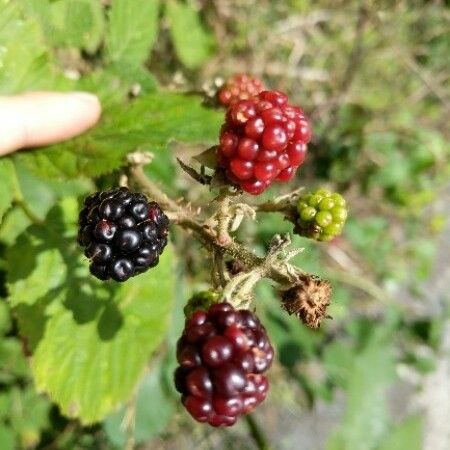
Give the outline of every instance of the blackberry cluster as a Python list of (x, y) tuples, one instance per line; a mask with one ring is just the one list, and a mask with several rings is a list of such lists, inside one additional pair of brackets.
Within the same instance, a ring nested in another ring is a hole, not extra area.
[(264, 88), (262, 81), (253, 76), (245, 74), (236, 74), (227, 80), (225, 84), (220, 89), (217, 94), (217, 97), (220, 104), (226, 107), (241, 100), (246, 100), (260, 93)]
[(250, 412), (265, 399), (269, 387), (267, 379), (263, 374), (270, 366), (273, 360), (274, 352), (264, 328), (254, 314), (247, 310), (235, 310), (229, 303), (218, 303), (213, 305), (206, 311), (198, 310), (186, 322), (185, 329), (177, 344), (177, 358), (179, 365), (174, 374), (176, 388), (182, 395), (182, 403), (194, 419), (200, 422), (206, 422), (213, 426), (230, 426), (234, 424), (238, 416)]
[(345, 199), (338, 193), (333, 193), (326, 189), (319, 189), (317, 191), (305, 194), (300, 197), (297, 204), (297, 211), (298, 217), (294, 231), (298, 234), (310, 238), (321, 241), (328, 241), (336, 236), (341, 234), (348, 214)]
[(141, 273), (158, 264), (160, 255), (167, 244), (167, 239), (169, 220), (156, 202), (149, 202), (144, 194), (130, 192), (125, 186), (117, 189), (95, 193), (87, 197), (84, 202), (84, 208), (80, 211), (78, 241), (81, 246), (85, 247), (84, 254), (91, 260), (90, 269), (91, 273), (101, 280), (111, 279), (121, 282)]
[(226, 115), (226, 121), (221, 130), (219, 147), (217, 152), (218, 164), (226, 173), (227, 178), (247, 192), (254, 195), (260, 194), (275, 181), (286, 182), (293, 177), (297, 169), (304, 161), (308, 143), (311, 137), (311, 128), (308, 120), (300, 108), (288, 104), (288, 98), (284, 93), (277, 91), (264, 91), (249, 100), (242, 100), (230, 106)]

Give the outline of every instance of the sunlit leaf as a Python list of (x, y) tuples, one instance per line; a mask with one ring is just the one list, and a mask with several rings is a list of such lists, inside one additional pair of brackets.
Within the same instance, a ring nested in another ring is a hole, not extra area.
[(158, 20), (160, 5), (160, 0), (154, 0), (141, 2), (133, 0), (114, 0), (110, 12), (108, 29), (106, 41), (106, 48), (109, 60), (113, 62), (119, 62), (123, 65), (136, 67), (142, 64), (148, 56), (158, 34)]
[[(168, 322), (173, 301), (173, 255), (170, 245), (161, 257), (159, 265), (150, 271), (121, 284), (112, 282), (101, 283), (88, 274), (87, 263), (75, 244), (76, 202), (67, 200), (59, 207), (53, 209), (47, 218), (52, 228), (32, 226), (9, 253), (8, 261), (9, 267), (10, 303), (14, 306), (20, 329), (33, 353), (31, 363), (32, 373), (38, 390), (47, 393), (66, 416), (79, 418), (83, 423), (92, 423), (100, 420), (129, 398), (151, 355), (162, 341)], [(29, 256), (26, 261), (19, 265), (20, 255), (26, 251)], [(18, 264), (17, 271), (13, 265)]]

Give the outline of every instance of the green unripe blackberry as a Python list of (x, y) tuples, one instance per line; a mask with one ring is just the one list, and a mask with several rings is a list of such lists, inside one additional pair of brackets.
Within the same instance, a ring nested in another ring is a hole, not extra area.
[(184, 308), (184, 312), (186, 319), (189, 319), (196, 311), (201, 310), (208, 310), (211, 305), (218, 302), (220, 298), (220, 296), (218, 292), (211, 290), (206, 290), (195, 293), (188, 301)]
[(341, 234), (344, 225), (347, 217), (347, 212), (345, 199), (338, 193), (334, 193), (322, 188), (316, 191), (303, 194), (299, 199), (297, 205), (296, 223), (294, 231), (298, 234), (306, 237), (320, 241), (329, 241), (334, 237)]

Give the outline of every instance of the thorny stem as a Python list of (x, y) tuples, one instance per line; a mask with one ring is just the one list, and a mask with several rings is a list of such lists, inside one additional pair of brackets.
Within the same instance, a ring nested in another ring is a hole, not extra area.
[(229, 234), (230, 224), (232, 217), (228, 213), (231, 201), (230, 197), (227, 194), (227, 189), (222, 189), (218, 196), (215, 200), (218, 205), (217, 212), (213, 215), (212, 219), (212, 223), (217, 222), (217, 238), (218, 242), (222, 245), (226, 245), (232, 241), (232, 239)]
[[(220, 271), (218, 280), (222, 284), (227, 281), (223, 269), (223, 260), (224, 256), (240, 261), (249, 270), (235, 277), (227, 283), (224, 291), (230, 298), (232, 291), (238, 290), (240, 294), (236, 297), (236, 302), (244, 302), (249, 299), (251, 290), (256, 282), (262, 278), (269, 278), (282, 285), (290, 285), (296, 282), (304, 272), (300, 269), (288, 263), (285, 258), (278, 257), (290, 243), (289, 236), (280, 237), (272, 242), (271, 248), (265, 257), (258, 256), (243, 245), (230, 238), (228, 227), (231, 221), (227, 216), (231, 200), (226, 191), (222, 190), (218, 197), (219, 208), (213, 216), (205, 220), (198, 218), (200, 210), (177, 202), (171, 199), (154, 183), (147, 177), (143, 169), (143, 163), (139, 162), (138, 154), (133, 154), (128, 171), (131, 179), (154, 200), (158, 202), (172, 221), (183, 228), (191, 231), (213, 256), (213, 260)], [(280, 200), (280, 204), (287, 202), (287, 198)], [(268, 202), (264, 208), (270, 208)]]
[(137, 184), (141, 185), (145, 189), (152, 199), (159, 203), (162, 208), (172, 212), (182, 213), (183, 208), (171, 199), (154, 184), (149, 180), (144, 171), (142, 166), (137, 164), (129, 166), (129, 171), (131, 176)]
[(303, 188), (299, 188), (292, 192), (261, 204), (253, 206), (256, 211), (263, 212), (277, 212), (286, 213), (286, 210), (293, 206), (298, 199)]
[(214, 249), (212, 255), (212, 278), (213, 284), (215, 288), (224, 287), (227, 283), (227, 278), (225, 275), (225, 269), (223, 257), (223, 254)]

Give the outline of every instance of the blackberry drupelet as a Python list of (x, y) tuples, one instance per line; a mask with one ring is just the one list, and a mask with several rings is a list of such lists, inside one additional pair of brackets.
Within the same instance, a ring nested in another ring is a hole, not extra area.
[(125, 186), (117, 189), (94, 193), (87, 197), (84, 202), (84, 206), (79, 215), (79, 224), (78, 243), (85, 248), (84, 254), (90, 259), (90, 270), (93, 275), (102, 280), (112, 279), (116, 281), (122, 282), (157, 265), (159, 261), (159, 257), (167, 244), (167, 240), (169, 220), (156, 202), (149, 202), (144, 194), (130, 192)]
[(215, 303), (206, 310), (198, 310), (186, 321), (185, 328), (177, 344), (177, 358), (179, 365), (174, 375), (176, 389), (182, 394), (182, 403), (194, 419), (200, 422), (206, 422), (213, 426), (232, 426), (239, 416), (250, 412), (266, 398), (269, 385), (267, 379), (263, 374), (270, 366), (273, 360), (274, 352), (264, 328), (257, 317), (249, 310), (235, 310), (229, 303)]
[(254, 76), (246, 74), (236, 74), (228, 79), (218, 92), (217, 95), (218, 102), (223, 106), (227, 107), (241, 100), (246, 100), (258, 94), (264, 90), (263, 82)]

